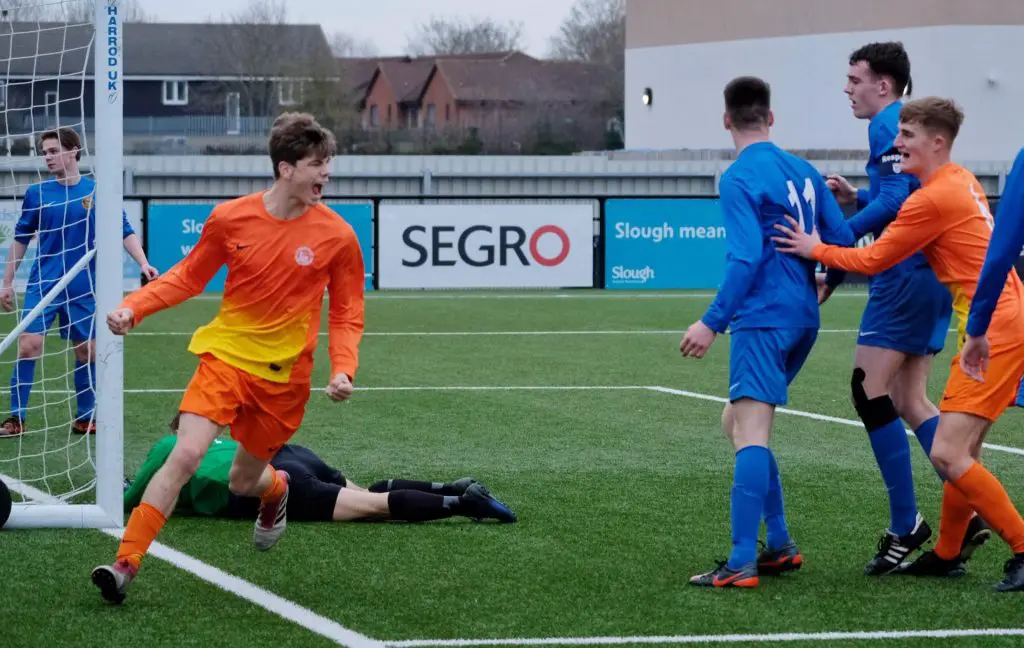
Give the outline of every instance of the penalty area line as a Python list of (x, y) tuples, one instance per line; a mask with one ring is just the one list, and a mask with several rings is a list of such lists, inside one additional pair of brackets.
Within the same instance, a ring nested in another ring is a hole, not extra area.
[[(861, 421), (782, 407), (776, 407), (776, 412), (815, 420), (860, 428), (864, 428)], [(724, 404), (729, 402), (727, 398), (712, 395), (660, 386), (652, 386), (645, 388), (651, 391), (701, 400), (716, 402)], [(984, 443), (983, 447), (992, 450), (1020, 456), (1024, 456), (1024, 449), (996, 444)], [(907, 436), (913, 436), (913, 431), (905, 429)]]
[[(320, 636), (324, 637), (340, 645), (352, 648), (383, 648), (383, 643), (349, 629), (332, 620), (245, 580), (161, 543), (153, 541), (147, 554), (164, 561), (200, 579)], [(0, 478), (12, 492), (16, 492), (26, 498), (42, 504), (63, 505), (64, 501), (9, 476), (0, 473)], [(103, 533), (120, 541), (124, 529), (97, 529)]]
[(1024, 636), (1024, 628), (994, 628), (984, 629), (896, 630), (806, 633), (694, 635), (658, 636), (590, 637), (486, 639), (415, 640), (385, 641), (384, 645), (389, 648), (448, 648), (478, 646), (569, 646), (592, 645), (659, 644), (768, 643), (781, 642), (815, 642), (896, 640), (901, 639)]

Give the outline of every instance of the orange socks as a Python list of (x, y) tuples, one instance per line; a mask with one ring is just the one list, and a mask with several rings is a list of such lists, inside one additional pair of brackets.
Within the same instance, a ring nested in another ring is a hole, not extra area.
[(117, 561), (127, 560), (135, 569), (139, 568), (142, 558), (166, 522), (165, 516), (158, 509), (143, 501), (131, 514), (116, 556)]
[(953, 484), (945, 481), (941, 509), (939, 535), (934, 551), (941, 558), (945, 560), (951, 560), (960, 555), (962, 541), (974, 511), (967, 499)]
[[(975, 463), (965, 474), (953, 482), (955, 487), (963, 494), (970, 505), (1000, 536), (1010, 547), (1015, 554), (1024, 553), (1024, 521), (998, 479), (979, 463)], [(962, 540), (963, 530), (960, 538), (956, 538), (957, 544)]]
[(286, 489), (286, 483), (283, 477), (271, 466), (267, 466), (272, 472), (272, 480), (270, 485), (264, 493), (260, 496), (261, 502), (265, 502), (272, 501), (283, 496)]

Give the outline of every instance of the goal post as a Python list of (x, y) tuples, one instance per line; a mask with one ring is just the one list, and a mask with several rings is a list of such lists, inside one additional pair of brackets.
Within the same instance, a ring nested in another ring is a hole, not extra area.
[[(32, 382), (31, 405), (23, 434), (0, 439), (0, 475), (16, 499), (6, 528), (121, 528), (124, 523), (123, 504), (124, 460), (123, 339), (108, 331), (105, 316), (124, 299), (122, 222), (124, 174), (123, 160), (124, 30), (122, 0), (15, 0), (15, 4), (44, 5), (65, 12), (63, 42), (60, 35), (43, 37), (43, 30), (62, 30), (61, 21), (48, 17), (17, 23), (5, 18), (10, 48), (0, 54), (11, 71), (24, 56), (18, 32), (35, 29), (36, 61), (29, 79), (16, 82), (17, 75), (9, 72), (3, 98), (8, 142), (18, 123), (30, 124), (19, 133), (30, 138), (32, 153), (37, 152), (39, 134), (58, 126), (76, 126), (82, 140), (81, 175), (95, 180), (93, 200), (95, 217), (94, 244), (39, 301), (36, 307), (23, 313), (18, 303), (13, 314), (4, 313), (4, 337), (0, 352), (0, 390), (17, 363), (18, 336), (56, 300), (67, 299), (61, 288), (81, 273), (93, 274), (95, 317), (88, 323), (95, 335), (95, 379), (85, 373), (96, 397), (92, 415), (97, 433), (77, 434), (72, 430), (83, 362), (76, 360), (72, 343), (57, 336), (56, 324), (44, 335), (44, 349), (38, 363), (42, 369)], [(7, 164), (14, 192), (6, 190), (1, 198), (20, 201), (29, 183), (24, 180), (26, 163), (7, 153)], [(29, 114), (14, 118), (14, 83), (23, 84), (32, 100)], [(64, 119), (61, 106), (67, 103), (65, 86), (79, 86), (78, 109)], [(41, 123), (34, 97), (50, 94), (56, 76), (56, 110), (48, 97)], [(31, 182), (46, 181), (48, 174), (36, 155), (31, 159), (38, 174)], [(88, 119), (86, 88), (91, 84), (93, 120)], [(56, 75), (47, 71), (54, 55), (60, 58)], [(58, 52), (45, 49), (44, 43), (56, 40)], [(77, 28), (85, 47), (70, 35), (72, 28)], [(58, 367), (55, 379), (51, 367)]]

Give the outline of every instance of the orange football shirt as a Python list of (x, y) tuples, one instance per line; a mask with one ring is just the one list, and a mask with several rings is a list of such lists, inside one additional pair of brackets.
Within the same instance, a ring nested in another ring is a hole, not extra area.
[[(938, 170), (906, 200), (896, 218), (876, 241), (864, 248), (842, 248), (826, 245), (815, 246), (812, 257), (827, 266), (868, 274), (876, 274), (893, 266), (921, 250), (939, 280), (949, 288), (953, 297), (953, 308), (958, 320), (958, 348), (962, 347), (970, 305), (976, 291), (994, 223), (983, 188), (972, 173), (960, 165), (948, 163)], [(999, 298), (987, 336), (991, 346), (1019, 344), (1024, 340), (1024, 287), (1014, 270), (1006, 278), (1004, 288)]]
[(227, 265), (228, 272), (221, 305), (217, 317), (194, 333), (188, 349), (197, 355), (208, 353), (244, 371), (274, 382), (308, 382), (311, 376), (325, 290), (329, 298), (328, 343), (333, 375), (344, 372), (353, 380), (358, 366), (358, 347), (364, 331), (364, 265), (359, 243), (352, 227), (335, 212), (319, 203), (294, 220), (281, 220), (266, 211), (262, 191), (217, 205), (204, 225), (198, 243), (186, 257), (158, 279), (125, 298), (122, 306), (133, 310), (135, 326), (150, 315), (198, 295), (222, 266)]

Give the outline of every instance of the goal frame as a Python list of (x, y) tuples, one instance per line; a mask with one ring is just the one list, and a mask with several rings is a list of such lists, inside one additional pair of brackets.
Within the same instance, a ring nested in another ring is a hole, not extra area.
[(96, 179), (95, 286), (96, 373), (95, 500), (89, 504), (68, 504), (51, 495), (17, 482), (7, 482), (11, 489), (34, 503), (15, 503), (6, 526), (10, 528), (122, 528), (124, 524), (123, 499), (124, 470), (123, 339), (113, 334), (105, 324), (105, 316), (123, 301), (122, 234), (123, 190), (124, 185), (123, 142), (124, 49), (122, 0), (96, 0), (94, 4), (92, 52), (93, 59), (94, 123), (91, 146), (84, 146), (91, 155), (92, 172)]

